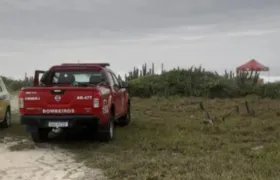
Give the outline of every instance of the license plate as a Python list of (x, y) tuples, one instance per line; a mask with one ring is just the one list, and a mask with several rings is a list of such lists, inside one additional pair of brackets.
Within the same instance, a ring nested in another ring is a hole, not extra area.
[(48, 125), (48, 127), (52, 127), (56, 128), (63, 127), (68, 127), (68, 122), (49, 122)]

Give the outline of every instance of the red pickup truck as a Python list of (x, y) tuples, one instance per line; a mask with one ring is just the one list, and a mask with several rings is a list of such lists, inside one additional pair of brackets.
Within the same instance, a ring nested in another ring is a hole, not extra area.
[(124, 126), (130, 124), (130, 97), (128, 92), (126, 83), (118, 79), (114, 72), (108, 68), (108, 63), (70, 63), (52, 66), (48, 71), (35, 71), (33, 87), (27, 87), (22, 89), (19, 94), (19, 108), (21, 124), (26, 125), (28, 131), (31, 137), (34, 142), (43, 142), (49, 140), (48, 133), (54, 129), (66, 129), (70, 130), (73, 128), (89, 128), (93, 133), (92, 135), (97, 134), (99, 140), (104, 141), (110, 141), (114, 139), (115, 135), (115, 125), (119, 125)]

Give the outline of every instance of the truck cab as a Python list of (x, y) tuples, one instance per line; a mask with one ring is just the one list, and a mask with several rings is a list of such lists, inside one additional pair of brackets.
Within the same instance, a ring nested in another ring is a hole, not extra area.
[(23, 88), (19, 94), (19, 110), (22, 124), (27, 126), (28, 131), (35, 142), (40, 142), (48, 139), (48, 133), (53, 129), (58, 129), (89, 128), (92, 132), (96, 130), (100, 140), (108, 141), (114, 139), (114, 133), (115, 125), (120, 125), (124, 126), (129, 124), (130, 120), (130, 99), (126, 84), (117, 78), (114, 72), (108, 68), (109, 63), (66, 63), (53, 66), (48, 70), (44, 71), (39, 70), (35, 71), (33, 87)]

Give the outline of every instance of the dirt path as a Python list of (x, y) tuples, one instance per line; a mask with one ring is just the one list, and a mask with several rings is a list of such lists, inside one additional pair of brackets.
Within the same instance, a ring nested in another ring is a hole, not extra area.
[[(86, 167), (81, 163), (76, 163), (73, 158), (70, 154), (64, 151), (46, 144), (41, 147), (36, 147), (30, 142), (25, 141), (24, 143), (19, 141), (16, 142), (9, 138), (5, 138), (4, 142), (0, 143), (0, 180), (97, 180), (102, 179), (102, 171), (95, 169), (90, 169)], [(24, 145), (29, 147), (25, 150), (13, 151), (9, 148), (23, 147)]]
[[(34, 143), (28, 140), (16, 140), (13, 138), (3, 138), (5, 139), (0, 141), (0, 180), (98, 180), (103, 179), (101, 170), (95, 169), (90, 169), (85, 167), (83, 163), (76, 163), (73, 158), (72, 155), (64, 150), (55, 147), (55, 146), (47, 144), (43, 144), (38, 147), (34, 145)], [(11, 100), (13, 109), (12, 107), (13, 112), (17, 112), (17, 98), (14, 96)]]

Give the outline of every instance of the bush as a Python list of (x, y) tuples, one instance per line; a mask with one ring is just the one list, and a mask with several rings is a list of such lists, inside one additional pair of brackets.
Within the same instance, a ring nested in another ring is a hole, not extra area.
[(15, 79), (2, 76), (1, 76), (9, 92), (10, 91), (17, 91), (24, 87), (31, 86), (32, 86), (33, 82), (33, 78), (32, 77), (30, 78), (26, 78), (23, 80), (15, 80)]
[(144, 97), (150, 97), (155, 95), (160, 96), (174, 96), (176, 95), (189, 97), (190, 96), (195, 97), (218, 98), (228, 98), (241, 97), (245, 96), (249, 94), (255, 94), (260, 96), (264, 98), (266, 97), (271, 98), (276, 98), (280, 97), (280, 83), (258, 84), (259, 76), (259, 72), (241, 72), (237, 74), (225, 72), (223, 76), (218, 74), (219, 73), (207, 71), (201, 67), (195, 68), (191, 68), (187, 69), (174, 69), (168, 72), (164, 72), (160, 75), (148, 75), (133, 79), (129, 81), (130, 90), (131, 96)]
[[(188, 69), (181, 69), (179, 68), (168, 71), (162, 69), (162, 73), (159, 75), (154, 73), (154, 66), (148, 70), (146, 64), (142, 66), (142, 70), (135, 68), (126, 76), (126, 79), (129, 83), (129, 89), (131, 96), (141, 97), (162, 96), (166, 97), (173, 96), (195, 97), (216, 98), (229, 98), (242, 97), (251, 94), (255, 94), (263, 98), (270, 98), (274, 99), (280, 97), (280, 83), (274, 83), (260, 84), (258, 83), (259, 77), (259, 72), (243, 72), (236, 74), (232, 72), (226, 72), (222, 75), (220, 75), (216, 72), (207, 71), (201, 67), (192, 67)], [(32, 86), (33, 78), (31, 77), (27, 77), (23, 80), (15, 80), (11, 78), (3, 77), (5, 83), (10, 91), (15, 91), (19, 90), (23, 87)]]

